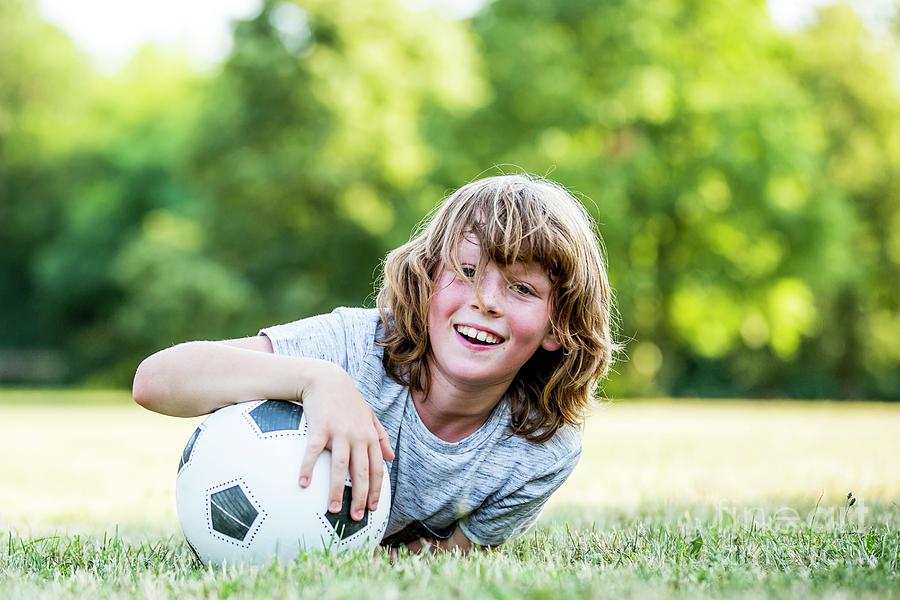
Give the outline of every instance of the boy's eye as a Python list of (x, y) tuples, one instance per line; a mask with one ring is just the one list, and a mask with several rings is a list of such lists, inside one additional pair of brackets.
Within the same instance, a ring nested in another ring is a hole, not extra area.
[(515, 291), (520, 294), (525, 295), (531, 295), (531, 289), (527, 286), (521, 283), (517, 283), (512, 286)]

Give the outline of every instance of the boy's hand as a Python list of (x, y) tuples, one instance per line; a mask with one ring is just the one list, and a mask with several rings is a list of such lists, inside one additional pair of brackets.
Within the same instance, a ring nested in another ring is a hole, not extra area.
[(338, 512), (341, 507), (345, 477), (349, 469), (352, 481), (351, 518), (358, 521), (363, 517), (365, 507), (373, 511), (377, 508), (384, 472), (384, 460), (393, 460), (394, 456), (387, 433), (353, 383), (349, 375), (337, 365), (329, 365), (302, 391), (301, 396), (309, 427), (308, 444), (300, 469), (300, 485), (305, 488), (311, 479), (313, 467), (318, 457), (325, 448), (331, 451), (331, 475), (328, 508), (329, 512)]

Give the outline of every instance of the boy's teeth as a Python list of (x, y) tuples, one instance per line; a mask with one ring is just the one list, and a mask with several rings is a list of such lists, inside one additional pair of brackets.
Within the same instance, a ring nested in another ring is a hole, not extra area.
[(471, 327), (461, 326), (456, 329), (462, 334), (467, 337), (491, 344), (495, 344), (500, 342), (500, 339), (484, 331), (479, 331)]

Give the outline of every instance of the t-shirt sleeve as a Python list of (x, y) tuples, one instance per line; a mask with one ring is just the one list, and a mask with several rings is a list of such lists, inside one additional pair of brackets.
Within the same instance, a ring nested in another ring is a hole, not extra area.
[(535, 523), (547, 501), (569, 476), (580, 458), (581, 450), (580, 446), (540, 471), (536, 476), (523, 483), (516, 479), (511, 479), (510, 485), (505, 486), (474, 511), (459, 521), (458, 526), (471, 542), (481, 545), (498, 545), (521, 535)]
[(347, 370), (348, 366), (347, 347), (344, 320), (338, 311), (332, 313), (305, 318), (294, 322), (263, 328), (258, 334), (267, 336), (271, 341), (275, 354), (299, 357), (317, 358), (338, 364)]
[(320, 315), (262, 329), (258, 334), (268, 336), (276, 354), (289, 356), (317, 358), (337, 364), (350, 374), (358, 388), (371, 403), (380, 397), (381, 382), (385, 378), (381, 360), (381, 350), (374, 341), (380, 319), (377, 310), (371, 309), (339, 307), (329, 314)]

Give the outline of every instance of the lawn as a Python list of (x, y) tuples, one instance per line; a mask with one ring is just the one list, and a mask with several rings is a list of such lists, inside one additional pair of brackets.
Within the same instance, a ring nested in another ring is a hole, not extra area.
[(900, 544), (900, 407), (886, 404), (727, 401), (612, 403), (593, 413), (585, 428), (585, 453), (575, 473), (554, 497), (537, 528), (497, 552), (466, 557), (405, 557), (392, 564), (383, 556), (308, 554), (289, 564), (208, 570), (195, 566), (179, 533), (174, 506), (174, 478), (181, 448), (198, 420), (161, 417), (132, 405), (122, 393), (69, 392), (1, 392), (0, 421), (6, 426), (0, 447), (0, 597), (254, 597), (415, 597), (430, 596), (510, 598), (702, 596), (721, 597), (897, 597)]

